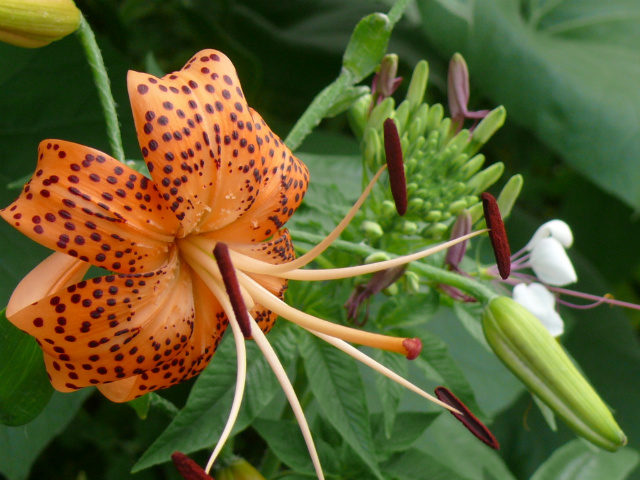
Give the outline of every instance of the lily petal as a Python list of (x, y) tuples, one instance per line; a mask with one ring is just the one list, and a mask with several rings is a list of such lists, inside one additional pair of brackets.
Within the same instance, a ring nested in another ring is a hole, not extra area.
[[(10, 320), (19, 328), (35, 337), (39, 342), (45, 354), (45, 361), (53, 386), (60, 391), (70, 391), (86, 386), (99, 384), (141, 374), (148, 370), (162, 367), (170, 362), (187, 344), (193, 333), (195, 313), (190, 268), (178, 265), (178, 254), (174, 253), (168, 267), (144, 274), (126, 275), (110, 275), (75, 284), (17, 312)], [(169, 370), (173, 376), (180, 372)], [(165, 384), (170, 385), (169, 377)]]
[(260, 169), (261, 181), (256, 196), (256, 202), (239, 218), (234, 222), (216, 232), (217, 238), (228, 243), (234, 243), (239, 241), (254, 242), (265, 240), (272, 235), (285, 224), (302, 202), (309, 183), (309, 172), (306, 166), (297, 157), (293, 156), (289, 149), (278, 136), (274, 134), (257, 112), (251, 110), (254, 120), (254, 128), (258, 134), (258, 143), (260, 147)]
[(553, 237), (548, 237), (540, 240), (532, 250), (530, 259), (531, 267), (536, 275), (541, 281), (550, 285), (559, 286), (563, 286), (577, 281), (577, 276), (573, 266), (562, 244)]
[(568, 248), (572, 246), (573, 242), (573, 237), (572, 232), (568, 224), (561, 220), (556, 219), (544, 223), (539, 227), (525, 247), (526, 251), (530, 251), (536, 247), (542, 239), (550, 237), (556, 239), (563, 247)]
[(158, 269), (168, 261), (168, 251), (178, 224), (153, 184), (145, 177), (100, 151), (70, 142), (55, 140), (46, 140), (40, 143), (37, 170), (16, 201), (0, 212), (2, 217), (21, 232), (44, 246), (109, 270), (122, 273), (133, 273)]
[(196, 317), (192, 333), (185, 346), (169, 360), (141, 374), (106, 384), (97, 385), (101, 393), (114, 402), (125, 402), (136, 398), (150, 391), (169, 387), (186, 380), (202, 372), (210, 361), (228, 325), (228, 320), (220, 304), (211, 292), (197, 275), (193, 275), (194, 304)]
[(235, 69), (229, 58), (214, 50), (203, 50), (194, 56), (183, 69), (159, 79), (148, 74), (130, 71), (128, 77), (128, 86), (138, 138), (147, 165), (158, 188), (183, 227), (180, 237), (201, 229), (210, 217), (218, 228), (232, 222), (253, 204), (261, 179), (259, 146), (252, 116), (243, 94)]
[(539, 283), (533, 283), (529, 285), (521, 283), (514, 287), (513, 294), (513, 299), (520, 304), (529, 310), (534, 316), (538, 318), (551, 334), (552, 336), (557, 337), (564, 332), (564, 322), (558, 313), (555, 308), (555, 299), (552, 293), (543, 285)]
[(22, 279), (13, 292), (6, 308), (6, 314), (9, 319), (18, 311), (43, 298), (67, 286), (80, 282), (90, 267), (90, 264), (61, 253), (55, 252), (37, 266)]

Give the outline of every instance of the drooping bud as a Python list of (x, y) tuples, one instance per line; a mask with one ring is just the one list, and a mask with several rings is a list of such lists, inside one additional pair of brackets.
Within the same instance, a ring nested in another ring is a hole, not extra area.
[[(374, 273), (370, 280), (364, 285), (357, 285), (344, 306), (347, 311), (347, 317), (358, 325), (363, 325), (368, 319), (369, 312), (368, 305), (368, 300), (373, 296), (392, 285), (403, 275), (407, 267), (406, 265), (394, 267)], [(367, 306), (365, 315), (363, 321), (358, 321), (360, 306), (367, 301)]]
[(450, 112), (454, 127), (458, 130), (461, 128), (466, 118), (473, 119), (480, 119), (485, 117), (490, 111), (484, 110), (472, 112), (468, 110), (468, 105), (470, 93), (469, 88), (469, 74), (467, 65), (461, 54), (457, 53), (452, 58), (449, 65), (448, 78), (448, 96)]
[(375, 74), (372, 83), (371, 91), (372, 91), (374, 103), (378, 104), (384, 99), (391, 96), (395, 91), (403, 80), (402, 77), (396, 77), (398, 65), (398, 56), (395, 54), (386, 54), (381, 63), (379, 72)]
[(228, 246), (224, 243), (218, 242), (213, 250), (213, 254), (216, 260), (235, 316), (245, 338), (251, 337), (251, 321), (240, 289), (235, 270), (231, 261)]
[(210, 476), (193, 460), (180, 452), (176, 451), (171, 456), (171, 458), (175, 467), (184, 480), (215, 480)]
[(490, 241), (494, 252), (499, 273), (502, 279), (506, 279), (510, 276), (511, 262), (510, 258), (511, 254), (507, 236), (503, 221), (495, 198), (490, 193), (486, 192), (481, 195), (486, 223), (489, 230)]
[[(453, 240), (468, 234), (472, 231), (472, 221), (470, 213), (466, 210), (464, 210), (457, 218), (452, 228), (450, 239)], [(468, 241), (466, 240), (448, 248), (446, 257), (445, 258), (445, 264), (454, 270), (457, 270), (460, 263), (463, 259), (467, 249)]]
[(571, 428), (579, 435), (601, 448), (611, 451), (615, 451), (625, 445), (627, 441), (625, 434), (616, 423), (609, 409), (587, 381), (576, 368), (561, 346), (536, 317), (524, 307), (508, 297), (501, 296), (491, 299), (484, 311), (482, 323), (486, 339), (493, 350), (500, 359), (525, 385), (560, 417)]
[(449, 412), (457, 419), (477, 438), (492, 448), (498, 450), (499, 448), (499, 442), (488, 428), (469, 410), (467, 406), (450, 391), (446, 387), (440, 386), (435, 389), (435, 395), (443, 402), (461, 412), (461, 414), (451, 411)]
[(398, 214), (402, 217), (406, 212), (408, 202), (402, 150), (397, 128), (393, 119), (389, 118), (384, 121), (384, 145), (389, 175), (391, 192), (395, 203)]
[(78, 29), (82, 15), (72, 0), (0, 0), (0, 40), (20, 47), (33, 48), (41, 47), (72, 33)]
[(245, 460), (240, 458), (235, 460), (227, 467), (223, 469), (217, 474), (218, 480), (265, 480), (265, 477), (249, 463)]

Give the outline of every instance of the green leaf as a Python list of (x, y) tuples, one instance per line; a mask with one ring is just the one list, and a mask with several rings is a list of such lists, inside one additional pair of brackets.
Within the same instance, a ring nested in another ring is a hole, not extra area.
[(11, 426), (22, 425), (29, 422), (38, 416), (48, 403), (53, 393), (44, 364), (42, 351), (34, 338), (18, 329), (6, 319), (6, 309), (0, 312), (0, 369), (0, 423)]
[[(136, 472), (162, 462), (168, 461), (172, 453), (177, 450), (187, 454), (213, 445), (220, 436), (228, 416), (236, 385), (236, 358), (234, 341), (226, 340), (219, 347), (211, 363), (199, 377), (192, 390), (185, 406), (166, 429), (148, 449), (134, 466), (132, 471)], [(242, 407), (234, 428), (234, 432), (239, 432), (248, 426), (280, 390), (279, 384), (257, 346), (252, 342), (247, 342), (247, 379)], [(296, 351), (293, 333), (286, 325), (279, 325), (270, 333), (268, 338), (285, 368), (294, 360)]]
[(625, 448), (613, 454), (602, 450), (591, 447), (581, 440), (573, 440), (554, 452), (552, 456), (539, 467), (530, 480), (600, 480), (605, 478), (609, 480), (625, 480), (628, 475), (638, 464), (640, 460), (640, 455), (637, 451), (630, 448)]
[(366, 401), (363, 381), (359, 373), (357, 362), (347, 355), (313, 336), (307, 334), (300, 347), (300, 352), (303, 358), (310, 387), (324, 415), (335, 429), (341, 434), (345, 441), (355, 452), (377, 478), (382, 478), (376, 459), (376, 454), (369, 422), (368, 406)]
[(451, 390), (477, 417), (482, 418), (483, 414), (476, 400), (472, 389), (461, 370), (453, 359), (446, 344), (439, 338), (429, 332), (425, 331), (420, 334), (423, 347), (420, 356), (414, 360), (414, 364), (419, 368), (424, 371), (427, 376), (434, 370), (441, 376), (445, 386)]
[(403, 480), (464, 480), (468, 477), (461, 476), (440, 462), (430, 455), (417, 449), (411, 449), (393, 457), (390, 461), (383, 465), (383, 471), (391, 475), (394, 479)]
[[(253, 422), (252, 426), (268, 444), (269, 449), (284, 463), (297, 472), (315, 474), (311, 459), (297, 422), (288, 420), (273, 420), (259, 417)], [(333, 472), (338, 473), (336, 458), (337, 454), (331, 446), (316, 435), (314, 435), (314, 441), (323, 469), (325, 473)]]
[(634, 20), (640, 15), (640, 4), (632, 0), (614, 0), (604, 3), (597, 0), (586, 0), (578, 2), (524, 2), (517, 0), (479, 0), (465, 4), (464, 12), (472, 21), (465, 21), (450, 6), (462, 3), (449, 0), (418, 0), (425, 33), (441, 55), (449, 58), (457, 51), (463, 54), (469, 66), (471, 85), (479, 88), (497, 104), (504, 104), (512, 119), (531, 130), (542, 142), (560, 154), (573, 167), (599, 186), (635, 208), (640, 207), (640, 140), (633, 120), (640, 109), (640, 92), (636, 82), (640, 75), (640, 55), (637, 48), (640, 37), (640, 23)]
[(64, 393), (55, 392), (50, 402), (39, 417), (25, 426), (17, 427), (0, 426), (0, 471), (10, 480), (22, 480), (26, 479), (33, 463), (41, 452), (67, 425), (73, 418), (86, 398), (94, 391), (90, 387), (74, 393)]
[(377, 450), (387, 456), (392, 453), (409, 449), (413, 444), (424, 432), (429, 426), (443, 412), (400, 412), (396, 415), (392, 430), (389, 435), (387, 435), (380, 420), (381, 414), (373, 415), (371, 419), (372, 430), (374, 431), (374, 439)]

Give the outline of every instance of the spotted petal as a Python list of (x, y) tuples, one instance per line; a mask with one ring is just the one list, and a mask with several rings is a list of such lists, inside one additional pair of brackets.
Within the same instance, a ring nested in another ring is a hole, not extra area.
[(301, 203), (307, 189), (309, 180), (309, 173), (307, 168), (299, 159), (292, 155), (291, 151), (278, 136), (274, 134), (257, 112), (251, 110), (254, 120), (254, 129), (258, 135), (257, 139), (260, 146), (261, 183), (254, 205), (236, 221), (226, 227), (219, 230), (216, 235), (221, 241), (234, 242), (241, 240), (252, 242), (262, 241), (271, 236), (285, 224)]
[(27, 236), (47, 247), (115, 272), (130, 273), (155, 270), (167, 262), (169, 247), (179, 226), (151, 181), (116, 160), (97, 150), (70, 142), (55, 140), (46, 140), (40, 143), (37, 170), (16, 201), (0, 212), (3, 218)]
[(201, 225), (208, 222), (220, 227), (233, 221), (254, 203), (256, 190), (260, 183), (259, 150), (251, 114), (247, 105), (235, 70), (230, 60), (221, 53), (214, 50), (204, 50), (193, 57), (183, 69), (160, 79), (144, 73), (128, 72), (128, 86), (139, 142), (148, 167), (160, 191), (183, 226), (182, 236), (201, 230)]
[(17, 312), (10, 320), (19, 328), (37, 338), (45, 354), (45, 361), (53, 386), (58, 390), (67, 391), (138, 375), (169, 362), (185, 347), (192, 335), (195, 313), (190, 268), (178, 264), (178, 255), (175, 251), (166, 268), (143, 274), (123, 275), (110, 275), (75, 284)]
[(203, 282), (194, 274), (193, 281), (194, 302), (196, 318), (192, 334), (185, 346), (171, 359), (141, 374), (111, 383), (99, 385), (100, 390), (106, 397), (115, 402), (129, 401), (150, 391), (168, 387), (186, 380), (200, 373), (209, 363), (228, 325), (228, 320), (220, 304)]

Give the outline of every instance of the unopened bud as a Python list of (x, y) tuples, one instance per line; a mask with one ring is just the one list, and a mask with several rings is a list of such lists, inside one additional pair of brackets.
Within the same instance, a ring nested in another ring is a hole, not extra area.
[(364, 220), (361, 225), (360, 228), (367, 238), (371, 240), (376, 240), (382, 237), (384, 234), (382, 227), (376, 222), (368, 220)]
[(406, 98), (410, 102), (413, 111), (422, 104), (427, 84), (429, 73), (429, 68), (428, 64), (424, 59), (418, 63), (414, 69), (408, 89)]
[(497, 201), (503, 219), (508, 217), (521, 191), (523, 184), (523, 178), (519, 173), (510, 178), (504, 186), (499, 195)]
[(504, 164), (501, 162), (497, 162), (474, 175), (466, 184), (472, 189), (474, 194), (478, 194), (486, 190), (499, 179), (504, 171)]
[(474, 130), (471, 139), (470, 146), (474, 152), (487, 142), (495, 133), (499, 129), (502, 127), (506, 118), (506, 110), (503, 106), (499, 106), (490, 112), (478, 125)]
[(578, 371), (561, 346), (533, 314), (510, 298), (502, 296), (491, 299), (485, 309), (482, 322), (486, 339), (493, 350), (500, 359), (526, 386), (558, 415), (571, 428), (579, 435), (601, 448), (611, 451), (616, 451), (627, 443), (626, 436), (617, 424), (608, 408), (588, 382)]
[(229, 466), (223, 469), (216, 475), (218, 480), (265, 480), (265, 477), (256, 469), (244, 459), (236, 459)]
[(72, 0), (0, 0), (0, 40), (20, 47), (33, 48), (45, 46), (70, 34), (78, 29), (82, 15)]

